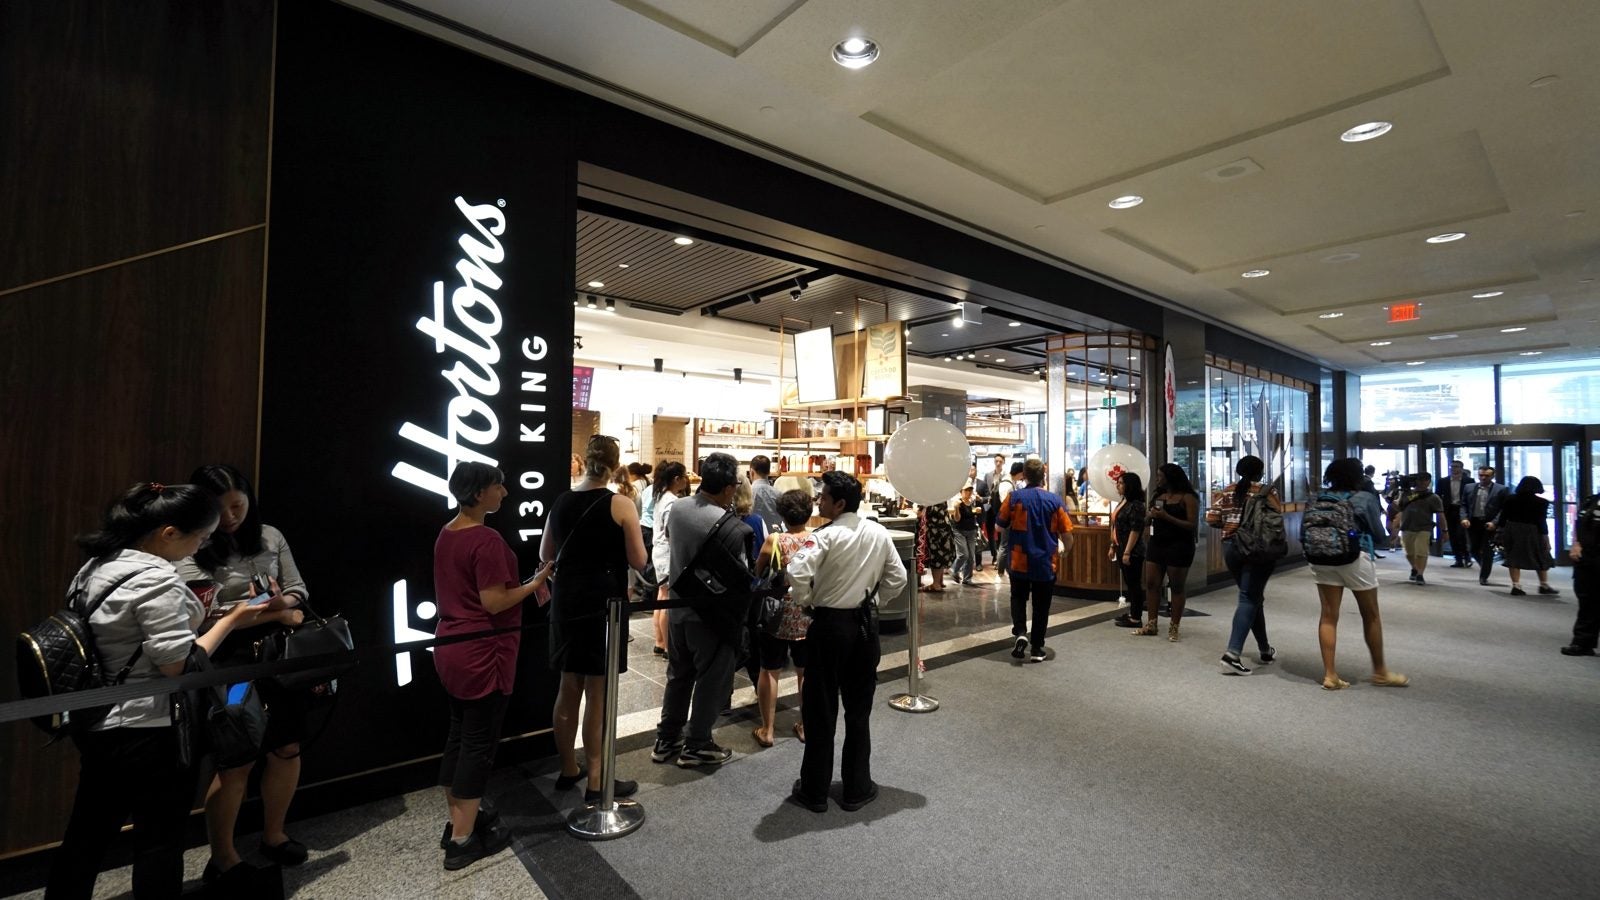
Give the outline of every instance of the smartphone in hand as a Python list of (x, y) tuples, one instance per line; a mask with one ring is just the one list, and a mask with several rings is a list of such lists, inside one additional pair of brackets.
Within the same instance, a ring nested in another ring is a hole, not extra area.
[(250, 594), (245, 602), (252, 607), (262, 606), (271, 601), (272, 595), (268, 586), (260, 576), (253, 576), (250, 581)]

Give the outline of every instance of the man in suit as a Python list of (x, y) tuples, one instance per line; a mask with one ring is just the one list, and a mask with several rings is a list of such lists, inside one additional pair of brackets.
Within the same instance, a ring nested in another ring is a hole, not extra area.
[(1459, 524), (1467, 529), (1473, 556), (1480, 564), (1479, 585), (1487, 585), (1489, 572), (1493, 562), (1494, 552), (1492, 541), (1494, 527), (1493, 523), (1511, 493), (1507, 487), (1494, 481), (1496, 473), (1495, 468), (1484, 466), (1478, 469), (1478, 483), (1466, 487), (1463, 491)]
[(1451, 568), (1471, 567), (1471, 555), (1465, 530), (1461, 524), (1463, 517), (1461, 513), (1462, 500), (1471, 483), (1465, 474), (1464, 465), (1459, 458), (1450, 463), (1448, 474), (1438, 479), (1435, 492), (1443, 501), (1450, 545), (1455, 560)]

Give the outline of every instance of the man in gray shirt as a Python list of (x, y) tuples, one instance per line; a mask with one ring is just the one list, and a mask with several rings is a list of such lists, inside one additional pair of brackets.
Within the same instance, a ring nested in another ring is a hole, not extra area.
[(766, 523), (769, 533), (776, 532), (781, 533), (786, 529), (782, 519), (777, 510), (776, 505), (779, 492), (770, 481), (770, 460), (767, 456), (758, 454), (752, 458), (750, 468), (753, 502), (752, 511)]
[[(691, 601), (689, 607), (668, 610), (668, 677), (652, 760), (657, 763), (675, 762), (680, 767), (718, 766), (732, 757), (732, 751), (715, 743), (710, 732), (731, 689), (737, 651), (751, 594), (747, 556), (752, 530), (729, 510), (739, 480), (737, 460), (725, 453), (712, 453), (700, 469), (701, 482), (697, 493), (674, 504), (665, 526), (670, 547), (670, 599)], [(701, 588), (689, 591), (679, 577), (692, 568), (692, 578)]]

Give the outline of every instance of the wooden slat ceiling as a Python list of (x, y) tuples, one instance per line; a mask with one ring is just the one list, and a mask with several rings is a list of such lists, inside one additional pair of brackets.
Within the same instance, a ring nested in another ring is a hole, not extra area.
[[(680, 310), (687, 310), (809, 272), (812, 268), (738, 249), (698, 240), (690, 246), (677, 246), (672, 232), (580, 211), (577, 222), (577, 291)], [(604, 288), (589, 288), (589, 281), (602, 282)]]
[(859, 303), (860, 325), (871, 325), (888, 320), (905, 321), (943, 314), (953, 314), (954, 302), (937, 300), (906, 291), (882, 286), (839, 274), (831, 274), (820, 277), (799, 279), (806, 285), (798, 301), (790, 298), (789, 290), (796, 285), (789, 283), (776, 286), (765, 292), (757, 292), (763, 302), (742, 304), (719, 312), (720, 317), (776, 328), (781, 317), (787, 330), (795, 330), (799, 321), (809, 322), (812, 329), (832, 325), (836, 332), (850, 331), (854, 326), (858, 308), (857, 299), (868, 302)]

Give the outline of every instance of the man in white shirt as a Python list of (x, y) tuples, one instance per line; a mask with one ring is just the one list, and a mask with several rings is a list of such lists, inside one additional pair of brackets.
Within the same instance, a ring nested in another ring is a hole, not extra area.
[(856, 514), (863, 493), (859, 481), (846, 473), (826, 472), (817, 502), (820, 515), (833, 520), (809, 536), (804, 546), (790, 558), (787, 568), (794, 601), (808, 608), (813, 618), (805, 640), (808, 663), (802, 697), (802, 719), (807, 737), (800, 778), (792, 785), (791, 800), (813, 812), (825, 812), (833, 770), (833, 745), (841, 699), (844, 710), (845, 732), (840, 769), (843, 784), (841, 808), (853, 812), (879, 796), (870, 773), (870, 715), (873, 708), (880, 649), (875, 608), (878, 596), (897, 596), (907, 584), (907, 574), (886, 528)]

